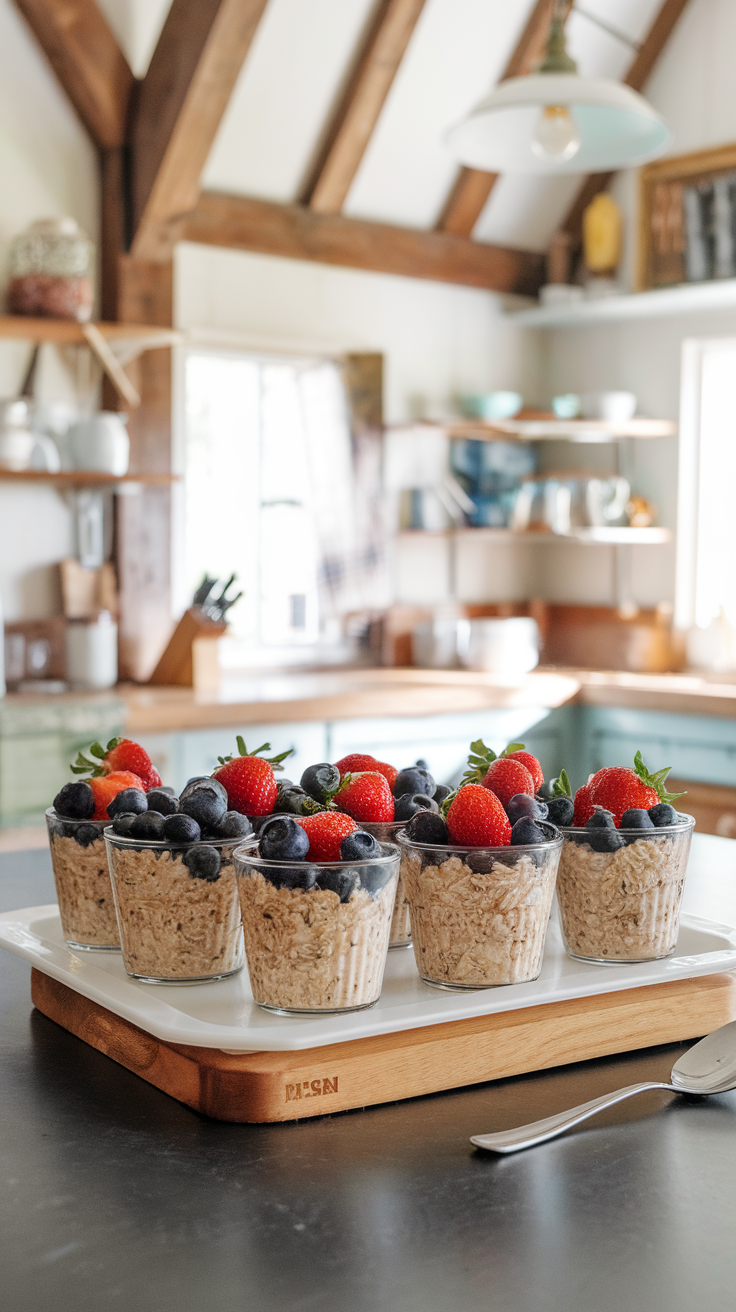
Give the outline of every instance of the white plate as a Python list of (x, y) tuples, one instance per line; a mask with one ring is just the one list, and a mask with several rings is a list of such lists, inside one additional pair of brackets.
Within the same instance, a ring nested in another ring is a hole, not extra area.
[(381, 999), (373, 1008), (340, 1016), (310, 1017), (278, 1017), (259, 1008), (252, 999), (247, 970), (226, 980), (204, 985), (144, 985), (127, 977), (119, 953), (77, 951), (65, 946), (56, 904), (0, 914), (0, 945), (45, 973), (162, 1040), (235, 1052), (299, 1050), (477, 1016), (736, 969), (736, 930), (704, 919), (683, 915), (676, 954), (665, 960), (643, 964), (595, 966), (571, 960), (564, 952), (555, 913), (550, 924), (541, 976), (534, 982), (460, 993), (442, 992), (420, 981), (411, 949), (390, 951)]

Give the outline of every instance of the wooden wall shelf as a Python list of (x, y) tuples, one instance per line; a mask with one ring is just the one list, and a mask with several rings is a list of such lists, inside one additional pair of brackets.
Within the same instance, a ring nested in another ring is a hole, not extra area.
[(0, 482), (19, 482), (46, 483), (59, 487), (104, 486), (113, 486), (121, 484), (144, 484), (150, 486), (165, 486), (179, 481), (179, 476), (163, 473), (128, 474), (120, 477), (109, 474), (87, 471), (67, 471), (56, 473), (32, 470), (24, 471), (13, 471), (0, 469)]
[(482, 527), (468, 527), (440, 530), (404, 529), (399, 531), (399, 537), (461, 537), (487, 541), (493, 544), (513, 543), (539, 545), (574, 543), (585, 545), (660, 545), (670, 542), (673, 536), (672, 531), (665, 527), (632, 528), (625, 526), (583, 527), (571, 530), (567, 535), (541, 531), (515, 531), (511, 529)]
[[(126, 323), (98, 322), (94, 325), (119, 357), (127, 363), (144, 351), (181, 344), (185, 339), (185, 334), (173, 329)], [(58, 345), (87, 345), (83, 324), (72, 321), (20, 316), (0, 316), (0, 339), (24, 340), (39, 344), (46, 342)]]
[(677, 431), (677, 425), (673, 421), (639, 418), (623, 423), (614, 423), (602, 420), (588, 419), (561, 420), (553, 419), (534, 419), (499, 421), (492, 422), (472, 419), (451, 422), (445, 425), (432, 424), (436, 427), (443, 427), (450, 438), (492, 441), (516, 439), (525, 441), (548, 440), (566, 440), (584, 443), (593, 443), (613, 441), (623, 438), (648, 439), (674, 435)]

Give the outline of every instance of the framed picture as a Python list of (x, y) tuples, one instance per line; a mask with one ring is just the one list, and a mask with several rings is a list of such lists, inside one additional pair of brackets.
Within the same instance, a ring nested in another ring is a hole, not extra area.
[(677, 284), (736, 277), (736, 143), (655, 161), (640, 170), (639, 243), (637, 279), (638, 291)]

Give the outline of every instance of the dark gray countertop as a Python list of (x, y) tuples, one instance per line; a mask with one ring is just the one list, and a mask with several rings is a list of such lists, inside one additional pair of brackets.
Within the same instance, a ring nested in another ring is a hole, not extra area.
[[(469, 1134), (513, 1126), (643, 1078), (665, 1078), (684, 1044), (359, 1112), (281, 1126), (240, 1126), (208, 1121), (124, 1070), (30, 1009), (28, 965), (0, 951), (0, 1108), (2, 1171), (0, 1287), (7, 1312), (379, 1312), (694, 1312), (732, 1312), (736, 1301), (736, 1092), (696, 1103), (654, 1092), (605, 1114), (580, 1131), (516, 1157), (498, 1159), (471, 1151)], [(736, 842), (701, 838), (697, 873), (687, 892), (688, 911), (736, 922)], [(0, 856), (0, 910), (53, 901), (50, 862), (45, 851)]]

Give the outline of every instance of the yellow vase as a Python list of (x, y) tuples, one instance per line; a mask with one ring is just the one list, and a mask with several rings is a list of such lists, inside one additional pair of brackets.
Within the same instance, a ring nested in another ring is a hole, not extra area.
[(614, 272), (621, 258), (623, 221), (621, 211), (615, 201), (606, 193), (599, 193), (587, 207), (583, 215), (583, 241), (585, 265), (592, 274), (610, 274)]

